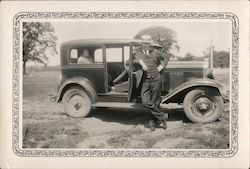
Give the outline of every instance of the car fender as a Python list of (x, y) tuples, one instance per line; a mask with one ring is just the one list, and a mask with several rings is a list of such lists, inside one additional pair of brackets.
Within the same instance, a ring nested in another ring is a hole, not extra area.
[(224, 99), (227, 98), (227, 92), (219, 81), (213, 79), (203, 78), (201, 79), (196, 79), (188, 81), (184, 83), (177, 87), (165, 96), (163, 97), (161, 102), (163, 103), (167, 103), (175, 96), (180, 94), (181, 93), (183, 97), (182, 100), (186, 94), (193, 88), (198, 87), (210, 87), (218, 89), (219, 92)]
[(58, 91), (58, 95), (56, 101), (56, 102), (60, 102), (62, 99), (63, 95), (67, 89), (73, 86), (81, 86), (86, 92), (91, 99), (92, 101), (92, 103), (96, 103), (97, 98), (97, 94), (91, 82), (87, 79), (83, 77), (75, 77), (71, 78), (65, 81), (60, 87)]

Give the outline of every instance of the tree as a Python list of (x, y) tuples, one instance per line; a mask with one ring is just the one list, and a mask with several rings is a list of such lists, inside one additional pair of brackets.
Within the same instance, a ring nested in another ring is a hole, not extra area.
[(172, 53), (174, 52), (170, 50), (176, 50), (178, 51), (180, 47), (179, 46), (177, 43), (177, 40), (176, 33), (174, 30), (161, 26), (153, 26), (155, 27), (150, 27), (142, 30), (137, 33), (134, 37), (136, 39), (142, 39), (140, 38), (144, 35), (150, 35), (153, 41), (155, 41), (159, 43), (163, 48), (166, 52), (174, 54)]
[[(218, 68), (218, 67), (223, 68), (229, 68), (229, 62), (230, 64), (229, 58), (230, 60), (229, 53), (230, 52), (224, 51), (213, 51), (213, 67)], [(210, 58), (210, 52), (202, 52), (206, 55), (203, 57), (207, 58)]]
[(183, 57), (178, 57), (178, 60), (181, 61), (191, 61), (195, 60), (196, 57), (190, 53), (187, 53), (186, 52), (185, 57), (181, 58)]
[(214, 51), (213, 55), (214, 57), (213, 63), (215, 68), (219, 67), (222, 68), (229, 68), (229, 52), (223, 51)]
[(55, 36), (54, 29), (51, 24), (52, 23), (46, 22), (24, 22), (23, 25), (23, 74), (26, 74), (26, 64), (28, 61), (32, 61), (37, 63), (41, 63), (47, 65), (49, 61), (47, 54), (49, 53), (53, 55), (58, 53), (57, 52), (56, 47), (56, 43), (57, 37)]

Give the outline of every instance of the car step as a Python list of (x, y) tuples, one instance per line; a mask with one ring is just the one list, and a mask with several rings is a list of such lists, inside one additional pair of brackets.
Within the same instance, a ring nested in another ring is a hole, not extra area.
[(119, 108), (143, 108), (143, 109), (145, 108), (142, 104), (138, 103), (127, 103), (111, 102), (98, 102), (94, 104), (93, 103), (93, 107), (104, 107)]
[[(93, 107), (100, 107), (115, 108), (130, 108), (145, 109), (145, 107), (140, 103), (132, 103), (126, 102), (128, 103), (112, 102), (98, 102), (94, 104), (93, 103)], [(182, 105), (174, 104), (160, 104), (160, 108), (163, 109), (172, 108), (174, 105), (174, 108), (180, 108), (184, 107)]]

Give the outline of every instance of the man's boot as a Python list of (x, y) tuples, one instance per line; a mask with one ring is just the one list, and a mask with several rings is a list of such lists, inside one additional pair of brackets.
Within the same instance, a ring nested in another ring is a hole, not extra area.
[(153, 121), (155, 122), (156, 128), (160, 126), (162, 122), (163, 121), (157, 120)]
[(149, 127), (151, 131), (155, 131), (155, 122), (153, 120), (149, 120)]
[(164, 114), (163, 119), (163, 129), (166, 129), (167, 128), (167, 124), (168, 114), (169, 113)]

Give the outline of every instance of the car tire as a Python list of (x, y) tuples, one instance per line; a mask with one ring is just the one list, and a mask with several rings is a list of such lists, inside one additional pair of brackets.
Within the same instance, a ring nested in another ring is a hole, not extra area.
[(223, 99), (219, 92), (216, 89), (212, 88), (207, 88), (203, 87), (205, 88), (200, 88), (194, 89), (187, 93), (184, 99), (183, 104), (184, 111), (186, 115), (192, 122), (199, 123), (207, 123), (215, 121), (218, 119), (223, 111), (224, 104)]
[(80, 87), (73, 87), (71, 88), (70, 88), (64, 93), (62, 101), (63, 101), (63, 105), (64, 109), (68, 116), (76, 118), (81, 118), (87, 116), (91, 110), (92, 104), (92, 102), (90, 98), (86, 92)]

